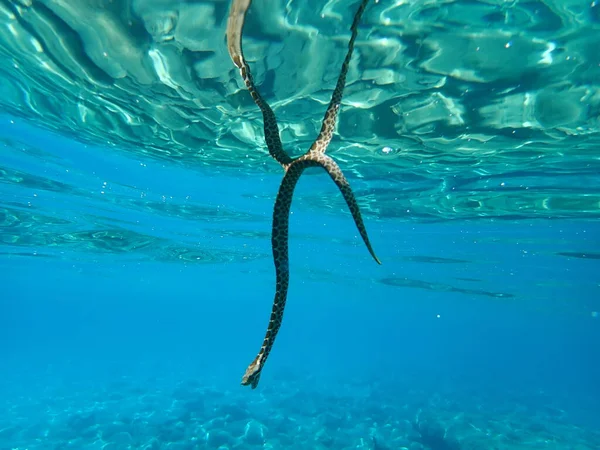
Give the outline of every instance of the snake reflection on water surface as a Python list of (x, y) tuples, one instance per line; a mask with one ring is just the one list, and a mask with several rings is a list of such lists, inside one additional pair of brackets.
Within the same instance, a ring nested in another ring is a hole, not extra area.
[(345, 85), (347, 72), (357, 34), (358, 24), (369, 0), (362, 0), (355, 15), (351, 28), (351, 35), (346, 56), (331, 100), (324, 117), (319, 135), (308, 151), (298, 158), (291, 158), (283, 149), (280, 138), (278, 125), (273, 111), (257, 90), (242, 51), (242, 31), (246, 15), (252, 0), (233, 0), (230, 11), (227, 27), (227, 43), (229, 53), (254, 101), (260, 109), (263, 115), (265, 139), (270, 154), (283, 168), (285, 172), (275, 201), (272, 226), (272, 248), (276, 273), (276, 291), (269, 323), (265, 337), (259, 353), (248, 367), (242, 379), (242, 385), (250, 385), (253, 389), (257, 387), (261, 373), (281, 325), (286, 301), (289, 281), (288, 239), (289, 215), (293, 194), (296, 184), (304, 170), (309, 167), (321, 167), (328, 173), (340, 190), (351, 212), (356, 225), (364, 242), (376, 262), (380, 263), (371, 246), (356, 200), (348, 182), (336, 162), (325, 153), (333, 135)]

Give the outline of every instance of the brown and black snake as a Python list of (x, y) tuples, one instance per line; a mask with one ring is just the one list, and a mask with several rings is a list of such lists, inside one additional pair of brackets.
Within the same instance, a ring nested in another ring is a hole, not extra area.
[(342, 66), (336, 86), (324, 117), (319, 135), (308, 151), (300, 157), (292, 158), (284, 151), (280, 138), (278, 124), (273, 111), (257, 90), (242, 50), (242, 32), (246, 15), (252, 0), (233, 0), (227, 24), (227, 43), (229, 53), (255, 103), (260, 109), (263, 116), (265, 140), (270, 154), (283, 168), (285, 173), (278, 192), (274, 206), (272, 226), (272, 249), (276, 273), (276, 290), (269, 323), (263, 343), (257, 356), (248, 367), (242, 379), (242, 385), (250, 385), (253, 389), (257, 387), (261, 374), (282, 322), (289, 283), (288, 234), (290, 208), (295, 187), (304, 170), (309, 167), (321, 167), (328, 173), (341, 192), (351, 212), (356, 225), (364, 242), (375, 261), (380, 264), (370, 243), (357, 202), (349, 184), (336, 162), (325, 153), (333, 135), (345, 85), (347, 73), (357, 35), (358, 24), (369, 0), (362, 0), (355, 14), (351, 29), (351, 35), (346, 56)]

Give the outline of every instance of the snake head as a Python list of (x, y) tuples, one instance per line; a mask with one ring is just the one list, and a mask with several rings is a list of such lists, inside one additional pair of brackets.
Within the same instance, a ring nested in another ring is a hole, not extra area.
[(261, 373), (262, 368), (260, 362), (260, 356), (258, 356), (248, 367), (246, 370), (241, 383), (244, 387), (250, 385), (252, 389), (255, 389), (258, 385)]

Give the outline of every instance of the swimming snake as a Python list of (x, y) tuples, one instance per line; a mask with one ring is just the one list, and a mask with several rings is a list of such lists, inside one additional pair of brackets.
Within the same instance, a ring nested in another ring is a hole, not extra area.
[(285, 173), (279, 188), (274, 207), (272, 223), (272, 250), (276, 272), (276, 291), (267, 331), (259, 353), (246, 370), (241, 383), (256, 388), (262, 371), (282, 322), (289, 284), (288, 236), (289, 216), (294, 189), (304, 170), (309, 167), (321, 167), (328, 173), (341, 192), (349, 208), (360, 234), (370, 253), (377, 263), (381, 264), (370, 243), (357, 202), (349, 184), (336, 162), (325, 153), (333, 135), (345, 85), (347, 73), (353, 50), (359, 22), (369, 0), (362, 0), (355, 14), (351, 29), (351, 35), (346, 56), (341, 69), (331, 100), (324, 116), (320, 133), (308, 151), (300, 157), (292, 158), (284, 151), (280, 138), (278, 124), (273, 111), (257, 90), (242, 50), (242, 32), (246, 15), (252, 0), (233, 0), (227, 24), (227, 45), (231, 59), (240, 72), (242, 78), (252, 98), (263, 114), (265, 140), (270, 154), (283, 168)]

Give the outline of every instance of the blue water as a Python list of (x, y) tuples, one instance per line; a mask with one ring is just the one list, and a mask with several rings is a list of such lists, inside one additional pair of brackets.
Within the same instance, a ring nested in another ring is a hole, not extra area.
[[(270, 214), (280, 175), (212, 172), (206, 168), (189, 168), (77, 143), (4, 115), (0, 120), (3, 140), (0, 186), (2, 215), (0, 269), (2, 289), (0, 304), (0, 449), (195, 449), (212, 448), (529, 449), (600, 449), (600, 343), (599, 226), (597, 221), (534, 220), (522, 221), (499, 220), (418, 222), (407, 219), (366, 219), (372, 242), (384, 265), (376, 266), (360, 243), (349, 214), (315, 209), (301, 197), (323, 192), (332, 197), (338, 194), (321, 176), (308, 176), (300, 182), (291, 220), (291, 284), (284, 324), (256, 391), (240, 386), (241, 375), (260, 347), (270, 311), (275, 276), (270, 255)], [(118, 237), (102, 244), (85, 230), (107, 230)], [(355, 190), (367, 189), (354, 179)], [(168, 205), (186, 206), (172, 211)]]

